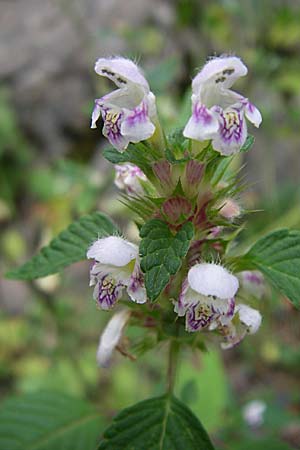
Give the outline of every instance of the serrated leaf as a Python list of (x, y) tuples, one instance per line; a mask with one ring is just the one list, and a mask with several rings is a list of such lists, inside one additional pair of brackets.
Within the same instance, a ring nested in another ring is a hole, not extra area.
[(190, 242), (193, 236), (193, 225), (189, 222), (183, 225), (181, 229), (174, 236), (166, 223), (159, 219), (152, 219), (143, 226), (140, 231), (141, 243), (140, 242), (141, 268), (145, 275), (145, 285), (149, 299), (153, 301), (156, 299), (169, 282), (171, 275), (175, 275), (181, 266), (182, 260), (186, 254), (189, 248)]
[(206, 432), (197, 418), (186, 406), (174, 397), (166, 395), (159, 397), (146, 400), (122, 411), (114, 420), (111, 426), (105, 431), (103, 440), (100, 444), (98, 450), (176, 450), (182, 449), (187, 450), (214, 450), (214, 449)]
[(117, 228), (107, 216), (99, 212), (84, 216), (74, 222), (65, 230), (60, 233), (57, 237), (52, 240), (48, 246), (42, 248), (40, 252), (18, 269), (8, 272), (7, 278), (29, 280), (39, 278), (58, 272), (62, 269), (78, 261), (85, 259), (88, 246), (97, 238), (114, 234), (118, 232)]
[(248, 135), (245, 142), (242, 147), (241, 146), (240, 152), (246, 152), (250, 150), (253, 145), (255, 141), (255, 140), (254, 136), (248, 134)]
[(244, 269), (259, 269), (266, 277), (280, 292), (288, 297), (292, 301), (295, 306), (300, 307), (300, 230), (294, 230), (282, 229), (269, 234), (256, 242), (248, 252), (240, 261)]
[(0, 412), (0, 448), (4, 450), (91, 450), (96, 448), (97, 439), (101, 432), (102, 427), (99, 414), (93, 406), (74, 398), (53, 392), (41, 392), (37, 393), (29, 394), (7, 400), (2, 406)]

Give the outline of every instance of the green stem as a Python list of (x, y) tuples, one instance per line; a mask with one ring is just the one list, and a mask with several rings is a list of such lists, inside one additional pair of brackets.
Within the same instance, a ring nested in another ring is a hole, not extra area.
[(172, 394), (174, 390), (176, 378), (176, 374), (177, 370), (179, 353), (180, 345), (177, 340), (173, 339), (170, 342), (169, 355), (168, 360), (167, 381), (167, 390), (169, 394)]

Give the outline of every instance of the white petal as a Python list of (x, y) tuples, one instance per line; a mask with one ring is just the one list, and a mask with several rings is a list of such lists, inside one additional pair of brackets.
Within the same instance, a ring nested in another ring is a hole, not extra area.
[(122, 238), (117, 236), (109, 236), (111, 237), (102, 238), (97, 240), (92, 244), (87, 253), (87, 258), (92, 258), (101, 263), (115, 266), (120, 267), (127, 265), (131, 261), (137, 258), (138, 254), (138, 247)]
[(248, 328), (248, 333), (252, 334), (256, 333), (260, 326), (261, 325), (262, 317), (259, 311), (248, 306), (244, 304), (241, 304), (236, 307), (236, 311), (237, 311), (241, 322)]
[(108, 323), (105, 328), (100, 338), (99, 344), (97, 352), (97, 362), (100, 367), (108, 367), (109, 365), (112, 354), (115, 348), (118, 344), (120, 340), (123, 330), (130, 316), (130, 311), (124, 310), (113, 315), (113, 316)]
[(237, 291), (239, 286), (238, 279), (233, 275), (229, 273), (226, 269), (219, 265), (211, 263), (202, 263), (194, 266), (189, 270), (188, 279), (190, 285), (192, 289), (201, 294), (207, 296), (215, 296), (221, 299), (228, 299), (233, 298)]
[(223, 88), (227, 89), (231, 87), (236, 80), (240, 77), (247, 75), (247, 68), (239, 58), (234, 56), (226, 56), (224, 57), (219, 57), (209, 60), (202, 69), (193, 80), (192, 85), (193, 93), (199, 94), (202, 89), (203, 85), (208, 83), (213, 85), (217, 88)]
[(130, 296), (131, 300), (139, 304), (142, 304), (147, 302), (147, 294), (144, 285), (139, 285), (133, 288), (133, 286), (131, 283), (127, 289), (128, 295)]
[(96, 61), (95, 68), (95, 72), (110, 79), (119, 87), (124, 88), (128, 83), (132, 83), (141, 85), (147, 91), (149, 91), (149, 87), (148, 83), (138, 66), (132, 61), (128, 59), (120, 57), (114, 57), (110, 58), (101, 58)]
[(127, 87), (122, 89), (117, 89), (109, 93), (102, 97), (99, 101), (102, 105), (110, 109), (122, 110), (124, 108), (131, 110), (138, 106), (141, 103), (145, 96), (145, 93), (143, 89), (140, 85), (131, 85)]
[(101, 112), (101, 108), (98, 102), (98, 100), (95, 100), (95, 105), (92, 114), (91, 123), (91, 127), (92, 129), (97, 128), (96, 122), (97, 122), (100, 116)]
[(259, 127), (262, 121), (262, 117), (260, 112), (253, 104), (248, 101), (246, 106), (245, 109), (245, 113), (246, 117), (249, 121), (255, 125), (255, 127)]
[(121, 131), (122, 135), (126, 137), (131, 142), (139, 142), (145, 140), (149, 138), (154, 134), (155, 130), (154, 124), (150, 121), (149, 114), (149, 109), (147, 101), (142, 101), (139, 105), (132, 110), (128, 110), (124, 109), (125, 117), (121, 125)]

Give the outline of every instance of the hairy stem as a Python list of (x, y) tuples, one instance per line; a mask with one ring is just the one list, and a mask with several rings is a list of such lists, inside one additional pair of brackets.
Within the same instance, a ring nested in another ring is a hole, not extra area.
[(179, 351), (180, 345), (177, 340), (173, 339), (170, 342), (169, 355), (168, 360), (167, 381), (167, 390), (169, 394), (173, 394), (176, 379), (176, 375), (178, 362)]

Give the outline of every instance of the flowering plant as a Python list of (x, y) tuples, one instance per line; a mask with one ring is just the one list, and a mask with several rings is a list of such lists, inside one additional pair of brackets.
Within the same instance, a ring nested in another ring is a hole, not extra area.
[(116, 83), (117, 89), (95, 101), (91, 125), (94, 129), (102, 117), (103, 134), (112, 145), (104, 150), (104, 157), (115, 165), (115, 183), (123, 192), (123, 201), (131, 211), (140, 236), (139, 242), (130, 242), (109, 218), (98, 212), (85, 216), (71, 225), (30, 261), (8, 275), (15, 278), (32, 279), (54, 273), (74, 262), (86, 258), (90, 260), (90, 282), (96, 307), (111, 314), (99, 342), (97, 361), (100, 367), (110, 367), (115, 349), (130, 358), (135, 358), (134, 346), (124, 336), (131, 325), (141, 328), (140, 353), (162, 344), (167, 344), (169, 349), (166, 393), (159, 397), (147, 400), (121, 412), (104, 435), (98, 449), (213, 449), (213, 445), (198, 419), (173, 395), (177, 363), (187, 347), (202, 351), (212, 345), (219, 345), (225, 350), (240, 344), (242, 340), (258, 331), (262, 321), (258, 306), (263, 295), (265, 281), (269, 282), (295, 304), (299, 305), (300, 273), (300, 232), (296, 230), (278, 230), (260, 239), (244, 252), (240, 251), (240, 235), (244, 213), (240, 195), (242, 186), (233, 163), (235, 156), (249, 150), (255, 140), (247, 132), (246, 119), (258, 128), (262, 119), (259, 110), (245, 97), (230, 89), (237, 79), (247, 74), (247, 68), (237, 56), (223, 56), (209, 60), (192, 81), (192, 113), (185, 127), (166, 136), (159, 122), (154, 95), (139, 67), (132, 61), (119, 57), (97, 60), (95, 67), (96, 73)]

